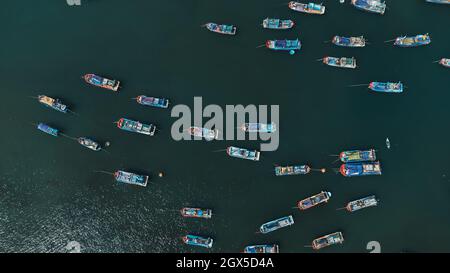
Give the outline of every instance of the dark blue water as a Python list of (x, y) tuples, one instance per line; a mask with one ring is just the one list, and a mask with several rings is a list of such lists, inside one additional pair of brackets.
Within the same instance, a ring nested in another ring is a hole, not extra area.
[[(63, 252), (70, 241), (80, 242), (82, 252), (179, 252), (204, 251), (182, 245), (180, 237), (188, 233), (211, 236), (216, 240), (212, 252), (240, 252), (248, 243), (278, 243), (282, 252), (311, 252), (306, 247), (316, 237), (336, 231), (344, 232), (345, 242), (342, 246), (329, 248), (322, 252), (365, 252), (368, 241), (380, 241), (382, 252), (449, 252), (450, 185), (448, 159), (450, 132), (447, 125), (450, 71), (432, 62), (450, 54), (450, 39), (448, 35), (449, 7), (412, 0), (387, 1), (389, 8), (384, 16), (366, 13), (335, 1), (323, 1), (327, 8), (325, 16), (312, 16), (290, 12), (285, 0), (255, 1), (220, 0), (214, 1), (179, 0), (173, 1), (83, 1), (82, 7), (70, 7), (63, 1), (3, 1), (0, 16), (2, 38), (0, 45), (1, 105), (0, 216), (0, 252)], [(214, 152), (232, 145), (258, 149), (259, 141), (174, 142), (169, 134), (174, 119), (167, 110), (145, 108), (130, 99), (142, 94), (167, 97), (175, 104), (193, 105), (193, 96), (202, 96), (204, 104), (280, 105), (280, 146), (278, 151), (263, 153), (259, 163), (230, 158), (223, 152)], [(332, 171), (340, 166), (330, 154), (356, 148), (375, 148), (383, 169), (383, 176), (346, 179)], [(30, 123), (45, 122), (73, 137), (86, 136), (112, 143), (107, 152), (93, 153), (67, 138), (54, 138), (37, 131)], [(119, 131), (112, 123), (123, 116), (157, 124), (160, 131), (152, 138)], [(97, 170), (113, 171), (123, 169), (152, 175), (151, 183), (145, 188), (117, 184), (111, 176), (93, 172)], [(328, 168), (327, 174), (275, 178), (272, 165), (294, 163)], [(376, 81), (402, 81), (408, 88), (401, 95), (373, 94), (365, 88), (347, 88), (352, 84)], [(383, 42), (405, 34), (428, 33), (433, 37), (431, 46), (406, 49), (395, 48)], [(298, 38), (303, 42), (302, 50), (293, 56), (256, 47), (268, 39)], [(86, 73), (96, 73), (121, 80), (124, 87), (117, 93), (88, 86), (79, 77)], [(322, 191), (329, 190), (334, 194), (328, 204), (303, 212), (292, 209), (296, 201)], [(351, 36), (364, 35), (370, 43), (365, 49), (337, 48), (326, 42), (337, 34)], [(348, 202), (375, 193), (381, 200), (379, 206), (352, 214), (337, 210)], [(64, 115), (47, 109), (30, 97), (44, 94), (62, 99), (77, 113)], [(295, 226), (264, 235), (255, 233), (263, 222), (290, 214), (295, 218)], [(328, 67), (316, 61), (326, 55), (356, 57), (359, 67), (355, 70), (344, 70)], [(182, 206), (211, 207), (216, 215), (209, 222), (181, 218), (178, 211)], [(210, 20), (238, 25), (238, 36), (225, 38), (199, 27)], [(269, 31), (259, 27), (265, 17), (292, 18), (297, 26), (291, 31)], [(392, 149), (385, 149), (385, 137), (390, 137)], [(156, 176), (160, 170), (166, 174), (163, 179)]]

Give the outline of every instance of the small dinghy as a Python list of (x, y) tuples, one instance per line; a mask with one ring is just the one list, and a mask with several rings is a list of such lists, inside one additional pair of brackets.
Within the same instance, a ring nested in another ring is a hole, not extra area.
[(212, 217), (212, 211), (211, 209), (207, 209), (193, 208), (185, 207), (180, 210), (182, 216), (188, 218), (198, 218), (211, 219)]
[(336, 233), (329, 234), (315, 239), (312, 243), (312, 247), (314, 250), (318, 250), (322, 248), (337, 244), (341, 244), (344, 242), (344, 238), (342, 233), (340, 232), (334, 232)]
[(294, 22), (291, 20), (286, 20), (270, 18), (267, 18), (263, 20), (263, 28), (270, 29), (282, 29), (280, 30), (288, 29), (292, 28), (294, 26)]
[(232, 25), (218, 24), (210, 22), (205, 25), (207, 29), (213, 32), (226, 35), (235, 35), (236, 33), (237, 28), (236, 27)]
[(263, 245), (258, 245), (246, 246), (244, 250), (244, 253), (257, 253), (255, 254), (264, 253), (279, 253), (279, 246), (275, 244), (265, 244)]
[(289, 8), (292, 10), (296, 11), (310, 14), (314, 14), (321, 15), (325, 13), (325, 6), (324, 6), (321, 4), (310, 3), (306, 4), (293, 1), (292, 1), (288, 3)]
[(346, 210), (350, 212), (358, 211), (359, 210), (370, 207), (379, 205), (378, 204), (378, 201), (375, 196), (376, 195), (373, 195), (349, 202), (346, 206)]
[(353, 69), (356, 68), (356, 59), (352, 57), (353, 58), (340, 57), (342, 58), (332, 57), (324, 57), (323, 59), (323, 63), (328, 65), (330, 66), (344, 68), (349, 68)]
[(212, 248), (213, 244), (213, 239), (208, 237), (204, 237), (195, 235), (187, 235), (183, 237), (182, 238), (183, 242), (188, 245), (197, 246), (207, 248)]
[(101, 146), (96, 142), (88, 138), (84, 137), (79, 137), (77, 140), (81, 145), (94, 151), (99, 151), (101, 150)]
[(344, 47), (365, 47), (366, 42), (364, 37), (363, 36), (355, 37), (347, 37), (337, 36), (337, 35), (333, 37), (332, 42), (333, 44)]
[(209, 141), (213, 140), (218, 139), (219, 135), (219, 131), (215, 129), (214, 130), (212, 129), (205, 128), (193, 126), (188, 129), (188, 133), (193, 136), (203, 138)]
[(319, 204), (328, 202), (331, 196), (331, 193), (326, 191), (323, 191), (315, 195), (304, 199), (300, 201), (298, 201), (297, 206), (300, 210), (305, 210), (313, 207), (319, 205)]

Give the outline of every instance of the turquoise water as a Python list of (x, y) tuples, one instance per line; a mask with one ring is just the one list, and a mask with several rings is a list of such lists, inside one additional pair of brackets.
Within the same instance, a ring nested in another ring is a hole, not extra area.
[[(327, 8), (325, 16), (312, 16), (291, 12), (284, 1), (227, 0), (205, 1), (184, 0), (170, 1), (85, 1), (81, 7), (70, 7), (63, 1), (3, 1), (0, 17), (3, 35), (0, 45), (1, 104), (0, 115), (2, 123), (0, 173), (0, 252), (64, 252), (69, 241), (78, 241), (83, 252), (201, 252), (205, 250), (184, 246), (179, 238), (187, 233), (212, 236), (216, 242), (211, 252), (240, 252), (248, 243), (278, 243), (282, 252), (312, 252), (307, 246), (316, 237), (336, 231), (344, 232), (345, 243), (320, 252), (365, 252), (368, 241), (380, 241), (382, 252), (448, 252), (450, 221), (448, 217), (450, 189), (448, 158), (450, 132), (447, 127), (450, 71), (432, 62), (450, 54), (450, 40), (447, 29), (450, 7), (409, 0), (386, 1), (389, 7), (384, 16), (366, 13), (335, 1), (323, 1)], [(193, 105), (193, 96), (203, 96), (203, 104), (267, 104), (280, 106), (280, 148), (275, 152), (263, 153), (259, 163), (230, 158), (223, 152), (214, 152), (232, 145), (258, 149), (259, 141), (175, 142), (170, 135), (170, 127), (175, 120), (168, 110), (144, 108), (130, 99), (142, 94), (167, 97), (175, 104)], [(340, 166), (331, 155), (347, 149), (376, 148), (383, 168), (383, 176), (346, 179), (332, 171)], [(53, 138), (38, 131), (30, 124), (42, 121), (73, 137), (86, 136), (112, 143), (107, 152), (93, 153), (67, 138)], [(122, 116), (156, 123), (160, 131), (152, 138), (119, 131), (112, 123)], [(123, 169), (152, 175), (151, 183), (145, 188), (117, 184), (112, 177), (93, 171)], [(328, 168), (327, 174), (313, 173), (307, 176), (274, 177), (273, 165), (295, 163)], [(374, 81), (402, 81), (408, 88), (400, 95), (372, 94), (365, 88), (347, 88), (352, 85)], [(298, 38), (303, 42), (302, 50), (293, 56), (256, 47), (269, 39)], [(383, 42), (405, 34), (428, 33), (432, 36), (432, 44), (427, 47), (400, 49)], [(121, 80), (124, 87), (117, 93), (88, 86), (79, 77), (86, 73), (96, 73)], [(334, 194), (328, 204), (303, 212), (292, 209), (297, 201), (326, 189)], [(45, 108), (30, 98), (42, 93), (62, 99), (78, 115), (65, 115)], [(326, 42), (336, 35), (364, 35), (371, 45), (361, 49), (337, 48)], [(372, 194), (380, 198), (380, 206), (351, 214), (338, 209), (349, 201)], [(326, 55), (356, 57), (359, 67), (355, 70), (343, 70), (326, 66), (316, 61)], [(181, 218), (178, 211), (182, 206), (211, 207), (216, 215), (209, 222)], [(294, 215), (295, 225), (266, 235), (255, 233), (262, 223), (290, 214)], [(210, 20), (238, 25), (238, 34), (234, 38), (217, 35), (199, 27)], [(291, 18), (297, 23), (292, 31), (266, 31), (259, 26), (265, 17)], [(385, 137), (390, 137), (392, 149), (385, 149)], [(163, 179), (155, 176), (160, 170), (166, 174)]]

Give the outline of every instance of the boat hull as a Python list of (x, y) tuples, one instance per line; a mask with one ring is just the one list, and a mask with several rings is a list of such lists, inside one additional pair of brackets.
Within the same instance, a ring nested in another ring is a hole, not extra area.
[(63, 113), (67, 113), (68, 109), (68, 107), (62, 103), (61, 102), (59, 99), (54, 99), (50, 97), (43, 95), (39, 95), (38, 97), (38, 101), (45, 106), (55, 110)]
[(342, 233), (340, 232), (334, 232), (336, 233), (329, 234), (318, 238), (312, 241), (312, 247), (314, 250), (318, 250), (323, 248), (326, 247), (337, 244), (341, 244), (344, 242), (344, 238)]
[(363, 176), (374, 175), (382, 175), (380, 163), (378, 162), (374, 162), (372, 163), (350, 163), (342, 164), (340, 168), (340, 173), (345, 177)]
[(136, 174), (128, 172), (117, 170), (114, 174), (116, 181), (122, 183), (135, 185), (139, 186), (146, 187), (147, 183), (149, 179), (149, 176), (141, 175)]
[(263, 20), (263, 28), (269, 29), (282, 30), (290, 29), (296, 24), (291, 20), (287, 20), (277, 19), (267, 18)]
[(294, 165), (296, 166), (291, 166), (281, 167), (279, 166), (275, 167), (275, 175), (278, 176), (284, 176), (297, 175), (301, 175), (310, 173), (311, 168), (307, 165)]
[(400, 82), (396, 83), (386, 82), (371, 82), (369, 85), (369, 89), (376, 92), (391, 93), (402, 93), (403, 91), (403, 84)]
[(345, 47), (365, 47), (365, 40), (363, 36), (355, 37), (350, 37), (334, 36), (332, 40), (332, 43), (338, 46)]
[(356, 60), (353, 58), (348, 58), (344, 57), (340, 58), (332, 57), (324, 57), (323, 59), (323, 63), (329, 66), (341, 68), (348, 68), (352, 69), (356, 68)]
[(346, 206), (346, 210), (350, 212), (358, 211), (359, 210), (370, 207), (377, 206), (378, 204), (378, 202), (374, 194), (371, 196), (365, 197), (360, 199), (349, 202)]
[(117, 127), (122, 130), (128, 131), (130, 132), (153, 136), (156, 130), (156, 126), (152, 124), (144, 124), (137, 121), (132, 120), (124, 118), (121, 118), (117, 123)]
[(440, 64), (445, 67), (450, 68), (450, 59), (444, 58), (440, 60), (439, 63)]
[(299, 12), (310, 14), (323, 15), (325, 12), (325, 6), (312, 3), (306, 4), (293, 1), (292, 1), (288, 3), (288, 7), (292, 10)]
[(182, 208), (180, 211), (180, 212), (183, 217), (190, 218), (196, 218), (211, 219), (212, 217), (212, 210), (208, 209), (192, 208)]
[(244, 253), (250, 253), (254, 254), (265, 253), (279, 253), (279, 246), (275, 244), (271, 245), (265, 244), (267, 245), (258, 245), (248, 246), (244, 248)]
[(196, 137), (203, 138), (208, 141), (218, 139), (219, 135), (219, 131), (216, 129), (211, 129), (193, 126), (188, 129), (188, 133), (192, 136)]
[(219, 34), (228, 35), (235, 35), (237, 30), (237, 29), (235, 26), (231, 25), (223, 25), (225, 24), (220, 25), (215, 23), (207, 23), (206, 26), (209, 31), (214, 32)]
[(341, 152), (339, 156), (340, 160), (344, 163), (353, 163), (357, 162), (374, 161), (376, 160), (376, 153), (374, 149), (369, 149), (371, 150), (357, 150), (345, 151)]
[(427, 45), (431, 43), (431, 39), (429, 35), (425, 34), (426, 35), (419, 35), (407, 37), (399, 37), (395, 39), (394, 45), (400, 47), (415, 47)]
[(92, 85), (117, 92), (120, 86), (120, 81), (115, 80), (111, 80), (94, 74), (87, 74), (83, 76), (83, 77), (86, 82)]
[(227, 148), (227, 154), (232, 157), (236, 157), (237, 158), (250, 160), (255, 161), (259, 161), (260, 157), (260, 152), (255, 150), (251, 150), (235, 147), (231, 146)]
[(90, 139), (83, 137), (79, 137), (78, 140), (79, 144), (91, 150), (95, 151), (99, 151), (101, 150), (101, 146), (96, 142)]
[(294, 224), (294, 220), (291, 214), (290, 216), (283, 217), (266, 223), (260, 226), (260, 232), (264, 234), (271, 232), (272, 232), (281, 228), (289, 226)]
[(58, 137), (59, 131), (56, 129), (51, 127), (46, 124), (42, 123), (40, 123), (37, 125), (37, 129), (43, 132), (53, 136), (56, 137)]
[(322, 191), (322, 192), (313, 196), (306, 198), (302, 200), (297, 203), (297, 208), (298, 206), (299, 210), (304, 210), (309, 209), (323, 203), (327, 203), (331, 196), (331, 193), (326, 191)]
[(148, 96), (141, 95), (136, 98), (137, 102), (142, 105), (154, 107), (159, 108), (168, 108), (169, 104), (169, 100), (164, 98), (146, 97)]
[(382, 15), (385, 13), (386, 5), (385, 3), (378, 0), (351, 0), (351, 4), (356, 8), (367, 12), (374, 13)]
[(204, 237), (195, 235), (187, 235), (183, 237), (182, 238), (183, 242), (188, 245), (201, 247), (208, 248), (212, 248), (213, 244), (213, 239), (208, 237)]

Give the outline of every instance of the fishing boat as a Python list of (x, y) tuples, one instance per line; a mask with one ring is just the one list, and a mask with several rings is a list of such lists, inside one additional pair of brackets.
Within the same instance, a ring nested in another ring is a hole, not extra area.
[(350, 163), (342, 164), (340, 168), (340, 172), (343, 176), (348, 177), (357, 176), (376, 175), (380, 175), (382, 174), (380, 164), (379, 162), (374, 162), (372, 163)]
[(227, 153), (229, 156), (238, 158), (256, 161), (259, 161), (260, 156), (260, 152), (256, 150), (250, 150), (231, 146), (227, 148)]
[(115, 180), (118, 182), (135, 185), (141, 186), (145, 187), (147, 184), (149, 177), (150, 176), (140, 175), (136, 174), (119, 170), (114, 173)]
[(120, 85), (120, 81), (108, 79), (94, 74), (87, 74), (83, 76), (83, 77), (86, 82), (95, 86), (107, 89), (114, 91), (118, 91)]
[(219, 131), (216, 129), (212, 129), (204, 128), (193, 126), (188, 129), (188, 133), (193, 136), (196, 137), (204, 138), (209, 141), (211, 140), (218, 139), (219, 135)]
[(319, 205), (319, 204), (328, 202), (331, 196), (331, 193), (326, 191), (323, 191), (319, 193), (310, 197), (304, 199), (300, 201), (298, 201), (297, 206), (300, 210), (305, 210), (313, 207)]
[(266, 43), (266, 47), (269, 49), (273, 50), (288, 51), (291, 55), (295, 54), (295, 51), (301, 49), (301, 43), (298, 39), (294, 40), (288, 40), (284, 39), (286, 40), (267, 40)]
[(245, 132), (253, 133), (257, 132), (268, 133), (272, 133), (276, 131), (277, 130), (276, 125), (275, 123), (266, 124), (264, 123), (245, 123), (241, 126), (241, 130)]
[(346, 206), (346, 210), (350, 212), (352, 212), (366, 208), (379, 205), (378, 204), (378, 201), (375, 196), (376, 195), (373, 195), (349, 202)]
[(263, 20), (263, 28), (272, 29), (288, 29), (292, 28), (295, 24), (292, 20), (288, 20), (269, 18), (267, 18)]
[(368, 161), (375, 161), (376, 159), (376, 154), (374, 149), (369, 149), (371, 150), (355, 150), (345, 151), (341, 152), (339, 156), (341, 161), (345, 163), (361, 162)]
[(333, 44), (344, 47), (364, 47), (366, 42), (364, 37), (363, 36), (355, 37), (347, 37), (337, 36), (337, 35), (333, 37), (332, 42)]
[(79, 137), (77, 140), (81, 145), (94, 151), (100, 151), (101, 149), (101, 145), (100, 145), (96, 142), (88, 138), (84, 137)]
[(394, 44), (395, 46), (404, 47), (415, 47), (425, 45), (427, 45), (431, 43), (431, 39), (428, 33), (426, 34), (422, 34), (414, 36), (409, 36), (397, 37), (395, 40)]
[(228, 25), (222, 24), (221, 25), (214, 23), (210, 22), (205, 25), (207, 29), (213, 32), (221, 34), (230, 35), (235, 35), (236, 33), (237, 28), (236, 27), (232, 25)]
[(183, 242), (188, 245), (203, 247), (208, 248), (212, 248), (213, 244), (213, 239), (208, 237), (204, 237), (195, 235), (187, 235), (182, 237)]
[(373, 13), (381, 14), (381, 15), (385, 14), (386, 6), (385, 2), (381, 2), (381, 0), (351, 0), (351, 4), (358, 9)]
[(181, 214), (183, 217), (192, 218), (198, 218), (211, 219), (212, 215), (212, 211), (211, 209), (207, 209), (193, 208), (185, 207), (180, 210)]
[(257, 245), (247, 246), (244, 248), (244, 253), (279, 253), (279, 246), (275, 244), (265, 244), (261, 245)]
[(153, 136), (156, 130), (156, 126), (152, 124), (144, 124), (137, 121), (132, 120), (124, 118), (121, 118), (117, 123), (117, 127), (122, 130)]
[(442, 58), (439, 62), (439, 64), (443, 65), (442, 66), (450, 68), (450, 59), (446, 58)]
[(314, 250), (318, 250), (322, 248), (337, 244), (341, 244), (344, 242), (344, 238), (342, 233), (340, 232), (334, 232), (336, 233), (329, 234), (315, 239), (312, 243), (312, 247)]
[(291, 214), (290, 216), (283, 217), (266, 223), (262, 225), (261, 224), (260, 231), (261, 233), (265, 234), (279, 229), (285, 227), (289, 226), (294, 224), (294, 220)]
[(312, 14), (316, 14), (321, 15), (325, 13), (325, 6), (324, 6), (321, 4), (310, 3), (306, 4), (293, 1), (292, 1), (288, 3), (289, 8), (292, 10), (305, 13)]
[(42, 104), (53, 109), (63, 113), (67, 113), (68, 109), (69, 108), (58, 99), (54, 99), (45, 95), (39, 95), (38, 97), (38, 101)]
[(323, 63), (328, 65), (330, 66), (344, 68), (349, 68), (353, 69), (356, 68), (356, 59), (352, 57), (352, 58), (343, 57), (339, 58), (335, 57), (324, 57), (323, 59)]
[(311, 170), (311, 168), (307, 165), (292, 165), (294, 166), (289, 166), (283, 167), (279, 166), (275, 167), (275, 175), (278, 176), (298, 175), (303, 174), (308, 174)]
[(169, 104), (169, 100), (164, 98), (162, 98), (148, 97), (144, 95), (141, 95), (136, 98), (136, 99), (138, 103), (142, 105), (155, 107), (160, 108), (168, 108)]
[(378, 92), (395, 93), (399, 93), (403, 92), (403, 84), (400, 82), (395, 83), (393, 82), (371, 82), (368, 88), (372, 90), (373, 91)]
[(440, 4), (450, 4), (450, 0), (426, 0), (426, 2)]
[(46, 124), (42, 123), (40, 123), (37, 125), (37, 129), (50, 135), (57, 137), (59, 132), (57, 129), (51, 127)]

